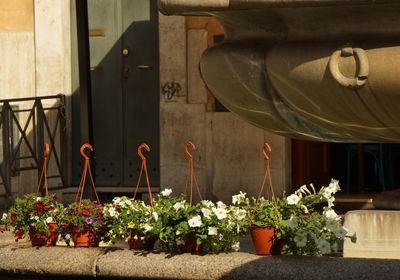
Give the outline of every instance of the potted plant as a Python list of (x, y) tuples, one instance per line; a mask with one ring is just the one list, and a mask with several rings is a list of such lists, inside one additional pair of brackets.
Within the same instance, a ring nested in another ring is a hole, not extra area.
[[(285, 244), (285, 252), (289, 254), (298, 255), (320, 255), (329, 254), (335, 251), (337, 246), (337, 241), (345, 238), (348, 230), (343, 226), (341, 217), (336, 214), (333, 208), (334, 194), (340, 190), (339, 181), (332, 179), (328, 187), (323, 187), (317, 192), (312, 184), (309, 188), (305, 185), (301, 187), (293, 194), (282, 199), (281, 212), (283, 218), (282, 225), (282, 234)], [(327, 203), (322, 210), (318, 210), (316, 206), (320, 207), (322, 203)]]
[(247, 205), (248, 216), (248, 224), (253, 243), (257, 254), (262, 255), (275, 255), (281, 253), (282, 246), (280, 226), (281, 226), (282, 218), (279, 206), (281, 202), (279, 198), (274, 198), (270, 200), (267, 200), (262, 197), (258, 199), (252, 198), (252, 203), (249, 203), (247, 199), (243, 196), (246, 194), (241, 193), (242, 198), (236, 200)]
[(62, 204), (57, 201), (57, 196), (53, 194), (48, 196), (42, 197), (32, 194), (27, 194), (21, 198), (17, 198), (14, 205), (10, 208), (8, 212), (3, 214), (2, 222), (8, 230), (12, 228), (17, 241), (29, 235), (33, 247), (34, 246), (53, 246), (56, 244), (58, 236), (58, 224), (60, 220), (63, 209)]
[(142, 201), (127, 198), (124, 196), (122, 197), (115, 197), (112, 202), (112, 203), (104, 205), (104, 218), (107, 224), (107, 231), (106, 236), (113, 241), (118, 238), (124, 239), (128, 242), (130, 249), (143, 250), (149, 250), (153, 249), (157, 233), (155, 229), (156, 216), (154, 215), (151, 207), (147, 205)]
[(229, 206), (220, 201), (216, 203), (210, 201), (204, 200), (201, 201), (186, 212), (186, 219), (177, 225), (176, 231), (178, 236), (178, 242), (183, 242), (187, 246), (188, 240), (193, 240), (197, 246), (201, 246), (204, 252), (225, 252), (239, 249), (239, 237), (247, 231), (247, 220), (246, 222), (247, 211), (239, 206)]
[(62, 226), (63, 236), (67, 242), (72, 238), (75, 247), (97, 247), (101, 240), (107, 241), (105, 235), (107, 231), (107, 227), (103, 215), (103, 207), (96, 202), (91, 201), (87, 199), (83, 199), (80, 203), (74, 202), (64, 209)]
[(182, 252), (190, 252), (194, 253), (205, 252), (215, 252), (230, 251), (238, 248), (239, 236), (247, 231), (246, 212), (247, 211), (238, 206), (228, 206), (221, 202), (214, 203), (210, 201), (203, 200), (198, 203), (191, 206), (185, 200), (183, 196), (179, 197), (173, 197), (168, 193), (161, 193), (156, 199), (155, 208), (158, 214), (158, 219), (157, 226), (159, 229), (159, 238), (162, 246), (169, 251), (178, 250)]

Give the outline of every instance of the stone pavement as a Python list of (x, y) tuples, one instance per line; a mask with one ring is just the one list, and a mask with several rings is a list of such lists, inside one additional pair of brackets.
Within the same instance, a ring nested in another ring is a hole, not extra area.
[(157, 251), (151, 252), (133, 251), (120, 247), (76, 248), (63, 246), (51, 247), (31, 247), (29, 242), (24, 241), (15, 243), (12, 236), (8, 233), (2, 233), (0, 237), (0, 279), (50, 279), (55, 276), (68, 279), (76, 277), (110, 279), (128, 278), (135, 279), (221, 279), (316, 279), (400, 279), (400, 260), (359, 259), (353, 258), (327, 257), (258, 256), (248, 252), (227, 253), (203, 255), (181, 254), (168, 254)]

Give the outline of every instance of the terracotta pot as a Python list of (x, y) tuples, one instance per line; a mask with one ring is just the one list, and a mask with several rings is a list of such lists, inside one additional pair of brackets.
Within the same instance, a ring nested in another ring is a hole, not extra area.
[(72, 236), (72, 238), (75, 247), (97, 247), (99, 246), (100, 238), (97, 234), (90, 230), (78, 230), (80, 231), (75, 231)]
[(151, 250), (154, 248), (155, 238), (146, 238), (142, 240), (143, 235), (139, 233), (132, 233), (132, 234), (129, 240), (128, 239), (129, 248), (135, 250)]
[(276, 236), (277, 230), (274, 228), (250, 228), (251, 237), (256, 250), (256, 253), (260, 255), (279, 255), (281, 252), (283, 244), (280, 240), (277, 240)]
[(182, 253), (195, 253), (197, 254), (201, 252), (202, 250), (203, 249), (201, 243), (199, 246), (196, 242), (196, 239), (193, 237), (187, 237), (184, 244), (177, 245)]
[(37, 232), (34, 227), (30, 227), (29, 230), (29, 234), (32, 246), (55, 246), (57, 241), (58, 235), (57, 231), (56, 230), (56, 223), (52, 222), (48, 224), (48, 225), (50, 232), (46, 235)]

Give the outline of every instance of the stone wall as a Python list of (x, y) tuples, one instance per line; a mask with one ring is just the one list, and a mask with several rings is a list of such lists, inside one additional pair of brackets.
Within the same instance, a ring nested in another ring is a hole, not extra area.
[(194, 162), (201, 191), (208, 199), (219, 199), (229, 202), (231, 195), (241, 190), (245, 191), (250, 195), (256, 195), (262, 182), (264, 174), (264, 159), (261, 152), (264, 142), (268, 142), (272, 146), (271, 167), (272, 178), (274, 187), (278, 194), (289, 188), (291, 175), (290, 170), (290, 140), (283, 137), (268, 133), (245, 122), (230, 112), (215, 112), (215, 99), (206, 88), (200, 76), (198, 63), (204, 50), (214, 44), (214, 35), (223, 35), (223, 29), (215, 20), (209, 17), (181, 17), (171, 16), (167, 17), (160, 14), (160, 72), (161, 88), (174, 82), (180, 85), (181, 90), (173, 96), (165, 94), (161, 89), (161, 187), (172, 187), (176, 193), (184, 192), (187, 172), (187, 161), (183, 153), (183, 147), (185, 142), (190, 139), (197, 145), (197, 150), (193, 152)]
[[(49, 95), (54, 95), (60, 93), (70, 96), (72, 91), (71, 72), (71, 26), (70, 22), (71, 16), (71, 1), (67, 0), (18, 0), (12, 1), (0, 0), (0, 58), (0, 99), (29, 97)], [(22, 195), (23, 193), (36, 191), (37, 171), (23, 171), (20, 176), (12, 177), (12, 184), (14, 195)], [(23, 127), (28, 117), (28, 113), (19, 113), (20, 121)], [(19, 109), (32, 108), (32, 102), (18, 103)], [(28, 138), (32, 138), (31, 131), (33, 126), (29, 125), (27, 129)], [(21, 154), (27, 153), (27, 147), (21, 146)], [(30, 162), (26, 160), (21, 162), (21, 165), (29, 166)], [(53, 102), (45, 102), (43, 106), (51, 106)], [(50, 122), (55, 118), (51, 113), (48, 117)], [(69, 124), (68, 129), (68, 135), (70, 135), (71, 127)], [(5, 192), (0, 186), (0, 194)], [(61, 182), (52, 182), (56, 186)]]

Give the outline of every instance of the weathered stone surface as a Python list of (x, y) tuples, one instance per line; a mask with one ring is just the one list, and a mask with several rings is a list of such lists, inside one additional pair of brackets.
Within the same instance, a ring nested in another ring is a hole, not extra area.
[(205, 49), (207, 49), (207, 31), (203, 29), (193, 29), (188, 31), (187, 35), (188, 49), (187, 63), (188, 77), (188, 103), (207, 103), (207, 98), (208, 92), (204, 83), (201, 78), (199, 68), (199, 64), (201, 56)]
[(78, 248), (56, 247), (31, 247), (29, 243), (25, 243), (24, 245), (18, 245), (8, 246), (0, 249), (0, 274), (10, 273), (23, 274), (48, 274), (59, 275), (82, 276), (96, 276), (96, 262), (98, 258), (106, 249), (92, 248)]
[(349, 231), (349, 235), (353, 238), (347, 238), (344, 243), (344, 257), (378, 258), (395, 259), (400, 259), (400, 211), (359, 210), (355, 211), (348, 211), (345, 217), (345, 226)]
[(385, 279), (397, 279), (400, 272), (399, 261), (389, 260), (366, 260), (319, 257), (295, 257), (283, 256), (263, 257), (245, 253), (236, 253), (209, 255), (200, 256), (187, 254), (169, 256), (163, 253), (145, 255), (125, 250), (120, 250), (109, 252), (98, 261), (98, 277), (105, 277), (116, 276), (121, 277), (189, 279), (376, 279), (377, 275), (385, 275)]
[(400, 210), (400, 189), (395, 189), (397, 190), (390, 191), (386, 191), (381, 193), (373, 199), (373, 204), (376, 209), (387, 209)]
[[(152, 252), (133, 251), (121, 248), (69, 248), (64, 246), (31, 248), (29, 243), (14, 243), (8, 235), (5, 247), (0, 246), (0, 279), (18, 279), (23, 275), (31, 275), (23, 279), (50, 279), (55, 276), (72, 277), (89, 277), (105, 279), (125, 278), (136, 279), (242, 279), (330, 279), (392, 279), (398, 279), (400, 272), (400, 260), (359, 259), (351, 258), (323, 257), (300, 257), (282, 256), (264, 257), (244, 252), (201, 255), (181, 254), (168, 254), (156, 251)], [(0, 235), (0, 240), (4, 241), (4, 235)], [(123, 246), (127, 244), (117, 244)]]

